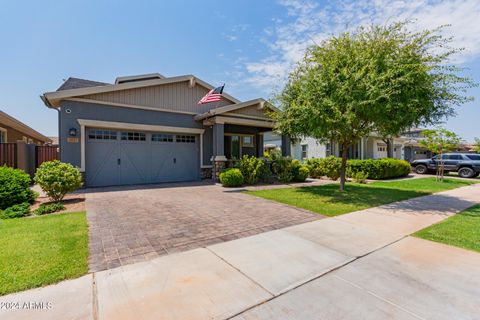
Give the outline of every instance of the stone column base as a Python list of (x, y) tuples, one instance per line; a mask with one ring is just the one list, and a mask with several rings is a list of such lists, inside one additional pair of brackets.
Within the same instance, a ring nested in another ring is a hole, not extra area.
[(219, 180), (219, 175), (223, 169), (224, 170), (226, 167), (226, 162), (227, 160), (225, 156), (216, 156), (214, 160), (213, 171), (212, 177), (214, 182), (218, 182)]

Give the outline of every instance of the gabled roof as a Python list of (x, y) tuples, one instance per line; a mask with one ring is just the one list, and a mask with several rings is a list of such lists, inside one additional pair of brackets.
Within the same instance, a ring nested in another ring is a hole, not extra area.
[(25, 124), (16, 119), (11, 116), (0, 110), (0, 127), (2, 123), (3, 124), (31, 137), (43, 142), (47, 142), (51, 141), (49, 138), (43, 135)]
[(253, 105), (260, 104), (260, 108), (264, 108), (266, 104), (271, 110), (277, 110), (275, 107), (262, 98), (259, 98), (247, 101), (233, 104), (212, 109), (207, 112), (194, 116), (195, 120), (201, 120), (218, 115), (240, 109), (252, 106)]
[[(178, 76), (161, 79), (156, 79), (137, 81), (115, 84), (108, 84), (91, 81), (99, 85), (86, 87), (66, 89), (60, 91), (48, 92), (43, 94), (41, 98), (47, 106), (57, 108), (62, 100), (70, 98), (93, 94), (109, 92), (154, 86), (175, 83), (180, 82), (189, 81), (191, 86), (198, 84), (209, 90), (213, 89), (214, 87), (208, 83), (192, 75), (186, 75), (182, 76)], [(224, 92), (223, 96), (227, 99), (235, 103), (240, 103), (240, 101), (232, 96)]]
[(92, 87), (109, 85), (110, 84), (106, 83), (94, 81), (83, 79), (71, 77), (70, 77), (56, 90), (59, 91), (68, 90), (72, 89), (85, 88)]

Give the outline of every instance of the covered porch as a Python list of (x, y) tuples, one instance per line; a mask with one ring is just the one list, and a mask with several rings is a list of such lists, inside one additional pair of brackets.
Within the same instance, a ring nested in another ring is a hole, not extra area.
[[(274, 128), (275, 124), (271, 117), (268, 115), (268, 111), (275, 108), (262, 99), (257, 99), (249, 101), (235, 104), (213, 109), (206, 113), (196, 116), (195, 119), (202, 122), (204, 126), (212, 128), (212, 142), (213, 150), (211, 159), (212, 167), (212, 175), (214, 179), (218, 178), (218, 174), (225, 168), (241, 158), (245, 155), (259, 157), (263, 157), (264, 147), (264, 133), (270, 131)], [(290, 154), (290, 148), (291, 144), (288, 137), (282, 136), (282, 155), (286, 156)]]

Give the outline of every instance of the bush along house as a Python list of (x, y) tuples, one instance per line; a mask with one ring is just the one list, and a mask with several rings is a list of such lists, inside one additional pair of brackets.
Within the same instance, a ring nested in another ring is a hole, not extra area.
[[(59, 128), (60, 160), (79, 167), (84, 174), (87, 187), (190, 181), (206, 178), (217, 177), (229, 159), (237, 159), (245, 155), (263, 156), (263, 134), (275, 126), (267, 112), (274, 107), (261, 98), (242, 102), (223, 91), (223, 86), (216, 88), (192, 75), (165, 77), (157, 73), (137, 76), (120, 77), (112, 84), (73, 78), (66, 80), (56, 91), (43, 94), (41, 98), (47, 107), (59, 110)], [(283, 155), (290, 154), (288, 137), (283, 137), (284, 143)]]

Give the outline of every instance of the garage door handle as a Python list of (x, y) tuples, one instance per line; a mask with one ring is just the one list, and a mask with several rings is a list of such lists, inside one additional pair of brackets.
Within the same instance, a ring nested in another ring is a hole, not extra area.
[(176, 158), (173, 158), (173, 163), (176, 164)]
[(119, 157), (117, 160), (117, 164), (120, 165), (121, 164), (121, 160)]

